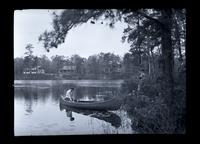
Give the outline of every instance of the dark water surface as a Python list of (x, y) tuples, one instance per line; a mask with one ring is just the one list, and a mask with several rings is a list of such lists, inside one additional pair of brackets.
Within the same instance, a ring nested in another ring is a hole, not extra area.
[[(65, 91), (71, 87), (75, 87), (75, 93), (76, 99), (85, 100), (103, 100), (108, 99), (111, 97), (119, 95), (120, 86), (122, 82), (121, 80), (115, 81), (108, 81), (76, 80), (61, 80), (57, 81), (47, 80), (39, 80), (29, 81), (31, 80), (22, 81), (16, 80), (14, 84), (15, 89), (14, 112), (14, 126), (15, 136), (30, 135), (68, 135), (91, 134), (130, 134), (135, 132), (131, 128), (131, 121), (128, 116), (126, 112), (122, 109), (116, 111), (102, 112), (94, 111), (78, 110), (74, 110), (69, 112), (65, 107), (60, 106), (59, 101), (59, 97), (65, 93)], [(73, 116), (73, 119), (69, 118)]]

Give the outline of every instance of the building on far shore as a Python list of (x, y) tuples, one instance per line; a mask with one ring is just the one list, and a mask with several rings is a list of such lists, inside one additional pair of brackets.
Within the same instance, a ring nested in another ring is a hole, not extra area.
[(36, 66), (38, 67), (29, 68), (25, 68), (23, 72), (23, 74), (45, 74), (45, 70), (42, 68), (40, 67), (42, 66)]
[(72, 65), (65, 65), (65, 67), (64, 65), (61, 69), (60, 68), (58, 73), (60, 77), (70, 77), (68, 78), (73, 77), (76, 75), (76, 66)]

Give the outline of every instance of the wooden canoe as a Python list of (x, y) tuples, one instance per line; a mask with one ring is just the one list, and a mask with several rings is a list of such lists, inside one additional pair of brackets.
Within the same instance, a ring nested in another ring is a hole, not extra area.
[(119, 109), (122, 104), (122, 102), (118, 97), (114, 97), (114, 98), (104, 101), (76, 101), (78, 102), (70, 101), (68, 98), (66, 101), (62, 95), (60, 98), (60, 104), (68, 107), (80, 109), (97, 110), (115, 110)]

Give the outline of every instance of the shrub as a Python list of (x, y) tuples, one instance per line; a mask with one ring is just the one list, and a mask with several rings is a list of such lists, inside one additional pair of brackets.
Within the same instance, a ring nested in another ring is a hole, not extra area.
[[(175, 85), (174, 92), (174, 97), (172, 107), (169, 108), (166, 104), (162, 95), (162, 89), (161, 89), (159, 84), (154, 81), (147, 79), (145, 79), (141, 88), (142, 94), (138, 95), (139, 96), (133, 95), (127, 95), (127, 101), (126, 99), (125, 109), (127, 110), (130, 117), (132, 121), (132, 128), (138, 132), (139, 133), (185, 133), (185, 111), (186, 107), (185, 104), (186, 96), (185, 87), (183, 84), (179, 85)], [(131, 80), (127, 81), (127, 89), (129, 89), (133, 88), (132, 84), (137, 86), (137, 83), (134, 81), (133, 83)], [(173, 114), (169, 113), (171, 108), (173, 110)], [(125, 83), (124, 86), (125, 88)]]

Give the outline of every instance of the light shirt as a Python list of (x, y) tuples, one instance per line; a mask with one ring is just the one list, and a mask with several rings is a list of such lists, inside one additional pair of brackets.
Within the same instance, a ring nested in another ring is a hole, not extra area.
[(70, 98), (68, 99), (72, 100), (73, 93), (71, 89), (69, 89), (66, 93), (65, 99), (66, 98)]

